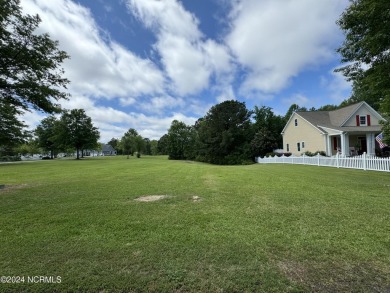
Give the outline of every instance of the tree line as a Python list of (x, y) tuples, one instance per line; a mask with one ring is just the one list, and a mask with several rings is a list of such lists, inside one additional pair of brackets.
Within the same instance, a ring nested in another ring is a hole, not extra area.
[(169, 128), (168, 133), (161, 137), (158, 143), (158, 148), (160, 152), (169, 156), (169, 159), (178, 160), (193, 160), (215, 164), (247, 164), (253, 162), (256, 156), (263, 156), (279, 148), (283, 149), (283, 141), (281, 133), (291, 115), (295, 111), (318, 111), (329, 110), (339, 108), (335, 105), (326, 105), (317, 109), (313, 108), (309, 109), (300, 106), (296, 104), (291, 105), (287, 112), (284, 116), (275, 114), (271, 108), (266, 106), (259, 107), (255, 106), (253, 110), (248, 110), (244, 102), (232, 100), (223, 102), (212, 107), (205, 116), (197, 120), (194, 125), (187, 125), (183, 122), (174, 120)]
[(127, 157), (132, 156), (136, 154), (138, 158), (141, 157), (141, 154), (150, 155), (155, 155), (162, 154), (158, 149), (158, 140), (151, 140), (147, 138), (142, 137), (135, 128), (130, 128), (120, 139), (116, 138), (112, 138), (107, 144), (111, 145), (119, 155), (126, 155)]

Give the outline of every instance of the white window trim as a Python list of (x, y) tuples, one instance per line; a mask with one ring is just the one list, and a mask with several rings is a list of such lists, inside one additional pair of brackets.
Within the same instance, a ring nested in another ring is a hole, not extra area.
[[(359, 125), (362, 126), (367, 126), (367, 115), (360, 115), (359, 118)], [(362, 122), (361, 118), (364, 117), (365, 123), (362, 123)]]

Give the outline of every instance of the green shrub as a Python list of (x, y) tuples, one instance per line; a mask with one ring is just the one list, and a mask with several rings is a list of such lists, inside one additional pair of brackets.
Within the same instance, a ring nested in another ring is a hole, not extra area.
[(326, 156), (326, 153), (323, 151), (317, 151), (313, 153), (309, 151), (307, 151), (303, 153), (305, 156), (314, 157), (312, 156), (317, 156), (319, 154), (322, 156)]
[(16, 155), (14, 156), (4, 156), (0, 157), (0, 161), (3, 162), (21, 161), (21, 157)]

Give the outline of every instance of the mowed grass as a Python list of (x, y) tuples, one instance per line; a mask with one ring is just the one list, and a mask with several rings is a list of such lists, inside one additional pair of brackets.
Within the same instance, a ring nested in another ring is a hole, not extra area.
[[(364, 292), (390, 292), (390, 175), (386, 173), (310, 166), (284, 165), (219, 166), (183, 161), (170, 161), (165, 157), (144, 157), (140, 159), (119, 156), (79, 160), (62, 160), (0, 164), (0, 183), (6, 186), (0, 190), (0, 274), (6, 276), (25, 276), (25, 282), (20, 284), (0, 284), (0, 291), (12, 291), (53, 292), (57, 291), (124, 292)], [(61, 276), (61, 283), (27, 282), (27, 276)], [(146, 195), (169, 195), (169, 197), (156, 202), (140, 202), (133, 199)], [(201, 200), (193, 201), (192, 196), (198, 196)]]

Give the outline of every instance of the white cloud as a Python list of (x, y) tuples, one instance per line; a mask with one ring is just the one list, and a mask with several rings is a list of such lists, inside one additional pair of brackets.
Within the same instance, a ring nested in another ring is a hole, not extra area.
[(201, 49), (186, 39), (167, 33), (161, 34), (158, 42), (156, 45), (161, 56), (163, 64), (166, 70), (167, 74), (173, 82), (172, 90), (180, 95), (193, 94), (199, 92), (203, 89), (208, 87), (211, 73), (211, 68), (207, 66), (204, 53)]
[(132, 97), (128, 97), (126, 98), (120, 98), (120, 104), (123, 106), (128, 106), (132, 105), (136, 103), (136, 99)]
[(286, 105), (291, 106), (292, 104), (296, 104), (300, 106), (301, 107), (310, 107), (314, 106), (312, 104), (313, 101), (304, 95), (297, 93), (299, 94), (295, 94), (288, 98), (283, 99), (282, 103), (283, 102)]
[(339, 72), (335, 72), (332, 70), (325, 76), (321, 76), (320, 81), (320, 86), (324, 89), (329, 93), (328, 98), (330, 99), (330, 103), (339, 104), (344, 100), (349, 98), (351, 94), (352, 83), (347, 81), (345, 77)]
[(192, 14), (185, 10), (181, 4), (176, 0), (153, 1), (137, 0), (128, 0), (128, 7), (132, 13), (140, 18), (146, 26), (155, 30), (160, 31), (168, 32), (179, 37), (193, 41), (198, 40), (202, 35), (198, 29), (198, 19)]
[(162, 72), (149, 60), (140, 58), (119, 44), (109, 39), (109, 36), (100, 29), (95, 22), (89, 10), (68, 0), (53, 0), (49, 1), (41, 0), (22, 0), (22, 7), (28, 13), (34, 14), (38, 13), (42, 20), (39, 28), (39, 32), (48, 32), (52, 39), (59, 40), (61, 49), (65, 50), (72, 58), (64, 62), (65, 75), (71, 82), (69, 89), (72, 94), (86, 95), (110, 99), (119, 97), (124, 99), (130, 95), (134, 97), (146, 94), (163, 93), (165, 80)]
[(229, 86), (227, 86), (222, 89), (221, 88), (221, 93), (216, 99), (217, 102), (220, 103), (224, 101), (231, 100), (236, 100), (236, 99), (233, 88), (230, 84)]
[(198, 93), (209, 87), (211, 75), (219, 76), (232, 70), (231, 58), (227, 48), (223, 45), (211, 40), (204, 40), (204, 36), (198, 29), (199, 21), (194, 15), (185, 10), (182, 4), (178, 0), (155, 1), (133, 0), (128, 0), (128, 4), (129, 10), (143, 22), (145, 26), (153, 30), (156, 34), (158, 40), (154, 47), (160, 56), (167, 75), (172, 82), (171, 90), (181, 96)]
[(181, 108), (185, 106), (185, 101), (181, 98), (175, 98), (171, 96), (162, 96), (158, 97), (154, 97), (149, 100), (151, 101), (145, 102), (140, 104), (140, 108), (148, 112), (162, 114), (164, 113), (164, 110), (169, 109)]
[(236, 1), (230, 16), (232, 23), (230, 32), (226, 38), (226, 42), (230, 47), (239, 62), (247, 70), (247, 76), (240, 90), (245, 93), (255, 90), (267, 93), (275, 93), (286, 87), (292, 78), (308, 66), (321, 64), (333, 57), (335, 41), (338, 31), (335, 21), (347, 4), (348, 0), (319, 0), (315, 1), (309, 0), (243, 0)]

